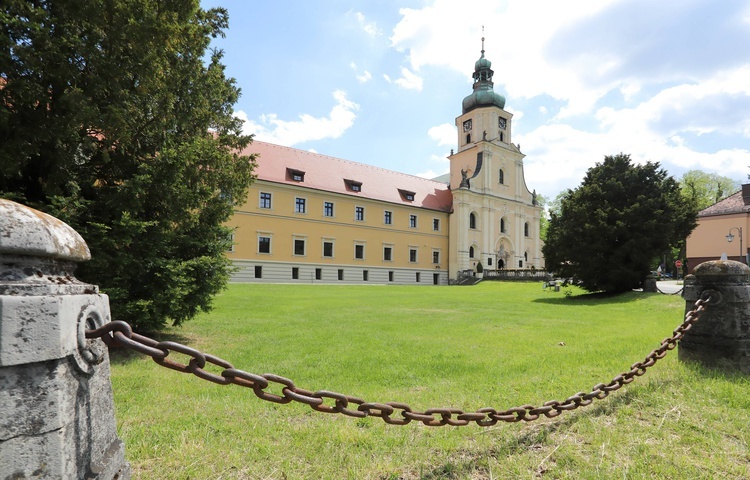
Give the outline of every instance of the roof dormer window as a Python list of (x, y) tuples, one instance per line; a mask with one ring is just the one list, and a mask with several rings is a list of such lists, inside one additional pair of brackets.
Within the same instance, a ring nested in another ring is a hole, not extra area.
[(398, 189), (403, 199), (407, 201), (414, 201), (415, 197), (415, 192), (408, 191), (406, 190)]
[(349, 190), (353, 191), (354, 192), (360, 192), (362, 187), (362, 182), (355, 181), (353, 180), (345, 179), (345, 182)]
[(304, 182), (305, 171), (304, 173), (304, 171), (288, 168), (287, 169), (288, 177), (293, 181), (300, 182)]

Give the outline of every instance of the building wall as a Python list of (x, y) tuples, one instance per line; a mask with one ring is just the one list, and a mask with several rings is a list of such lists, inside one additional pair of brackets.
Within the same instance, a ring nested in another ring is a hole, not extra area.
[[(235, 227), (235, 247), (228, 255), (239, 269), (231, 279), (236, 282), (291, 282), (432, 284), (436, 282), (442, 284), (447, 283), (449, 215), (445, 212), (412, 207), (375, 200), (260, 180), (256, 180), (250, 189), (246, 203), (237, 208), (229, 226)], [(270, 238), (270, 252), (264, 253), (259, 251), (260, 236)], [(262, 208), (261, 193), (271, 193), (271, 208)], [(305, 199), (305, 213), (296, 212), (297, 199)], [(333, 203), (333, 216), (325, 216), (324, 202)], [(324, 242), (332, 243), (332, 256), (324, 256)], [(295, 252), (295, 240), (304, 242), (304, 252)], [(364, 208), (364, 220), (357, 220), (356, 207)], [(391, 212), (391, 224), (385, 222), (385, 211)], [(357, 258), (357, 246), (361, 246), (362, 258)], [(390, 260), (384, 256), (386, 247), (390, 249)], [(260, 278), (255, 278), (256, 267), (260, 267)], [(411, 225), (411, 216), (416, 216), (416, 226)], [(411, 258), (411, 250), (416, 251), (416, 258)]]
[[(500, 260), (502, 268), (545, 268), (541, 252), (540, 225), (542, 209), (535, 204), (534, 194), (528, 190), (524, 179), (523, 162), (524, 156), (511, 140), (512, 114), (495, 106), (487, 106), (472, 110), (458, 117), (456, 121), (459, 151), (451, 156), (451, 190), (454, 196), (454, 213), (451, 219), (451, 275), (458, 271), (469, 269), (475, 270), (480, 260), (484, 268), (496, 269)], [(475, 227), (470, 226), (472, 213), (475, 219)], [(504, 128), (500, 127), (499, 118), (505, 119)]]
[[(749, 246), (748, 241), (750, 223), (746, 213), (733, 213), (733, 214), (699, 217), (697, 226), (688, 238), (686, 244), (686, 255), (688, 263), (688, 268), (691, 273), (694, 267), (705, 261), (718, 259), (725, 253), (728, 259), (745, 262)], [(731, 231), (734, 236), (733, 242), (728, 242), (726, 237)], [(742, 229), (742, 244), (740, 245), (739, 227)]]

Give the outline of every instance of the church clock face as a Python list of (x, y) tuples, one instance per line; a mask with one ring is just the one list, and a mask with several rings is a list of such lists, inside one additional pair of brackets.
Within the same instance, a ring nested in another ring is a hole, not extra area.
[(499, 128), (505, 130), (506, 128), (507, 122), (505, 118), (501, 117), (499, 117)]
[(467, 132), (471, 131), (472, 127), (472, 120), (470, 119), (463, 122), (463, 131), (466, 132)]

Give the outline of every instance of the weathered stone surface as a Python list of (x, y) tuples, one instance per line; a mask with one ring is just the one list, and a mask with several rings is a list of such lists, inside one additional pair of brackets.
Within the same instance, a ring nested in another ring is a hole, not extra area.
[(44, 213), (5, 199), (0, 199), (0, 251), (4, 254), (12, 254), (27, 255), (37, 257), (48, 257), (78, 262), (90, 260), (90, 252), (87, 245), (79, 234), (68, 225), (56, 218)]
[(718, 292), (720, 298), (716, 303), (713, 299), (701, 316), (700, 320), (685, 334), (678, 347), (678, 359), (685, 361), (694, 361), (715, 367), (736, 370), (750, 374), (750, 268), (742, 263), (733, 261), (713, 261), (701, 264), (694, 269), (694, 274), (686, 278), (684, 294), (686, 301), (686, 313), (694, 308), (695, 301), (707, 290)]
[(76, 263), (89, 259), (88, 248), (79, 235), (68, 226), (49, 216), (0, 199), (0, 480), (8, 478), (112, 479), (125, 480), (130, 479), (130, 468), (124, 457), (124, 446), (117, 436), (107, 350), (102, 341), (85, 339), (85, 330), (110, 321), (108, 297), (98, 294), (97, 287), (79, 282), (73, 275)]

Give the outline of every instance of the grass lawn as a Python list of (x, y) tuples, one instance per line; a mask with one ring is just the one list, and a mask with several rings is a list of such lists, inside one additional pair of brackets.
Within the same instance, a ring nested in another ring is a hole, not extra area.
[[(164, 368), (137, 353), (116, 351), (112, 356), (112, 374), (118, 427), (136, 478), (181, 479), (485, 479), (522, 478), (750, 478), (750, 377), (721, 373), (678, 362), (674, 351), (634, 382), (594, 404), (550, 419), (492, 426), (430, 427), (414, 422), (405, 426), (389, 426), (378, 418), (359, 419), (316, 412), (302, 404), (279, 405), (259, 400), (251, 390), (233, 385), (221, 386)], [(310, 390), (332, 390), (376, 402), (405, 402), (416, 410), (445, 407), (475, 410), (483, 407), (506, 408), (563, 399), (609, 380), (643, 358), (683, 320), (684, 302), (679, 296), (637, 293), (605, 297), (572, 290), (570, 296), (541, 289), (541, 283), (482, 283), (473, 287), (294, 285), (233, 285), (216, 299), (215, 310), (161, 336), (218, 356), (249, 372), (279, 374)], [(169, 355), (183, 362), (181, 354)]]

